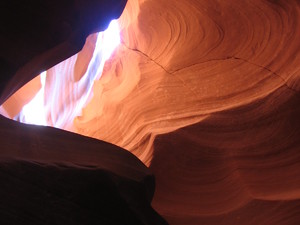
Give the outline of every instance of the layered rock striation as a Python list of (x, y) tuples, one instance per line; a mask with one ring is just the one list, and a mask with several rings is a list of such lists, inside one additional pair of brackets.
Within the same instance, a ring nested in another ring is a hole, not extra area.
[[(300, 6), (299, 1), (249, 1), (175, 1), (129, 0), (119, 20), (121, 32), (121, 43), (112, 56), (105, 64), (103, 70), (93, 85), (93, 90), (82, 110), (74, 120), (65, 124), (60, 128), (112, 143), (131, 152), (150, 168), (156, 178), (156, 188), (152, 205), (170, 224), (281, 224), (291, 225), (300, 223), (300, 182), (297, 178), (300, 174), (300, 103), (299, 89), (300, 85)], [(93, 35), (88, 38), (82, 51), (77, 55), (48, 70), (45, 90), (54, 90), (57, 77), (61, 76), (60, 71), (67, 71), (64, 75), (68, 83), (68, 90), (86, 78), (86, 72), (91, 64), (90, 60), (95, 50), (96, 39)], [(48, 107), (47, 116), (49, 125), (55, 124), (57, 117), (65, 121), (63, 111), (65, 107), (64, 100), (59, 98), (53, 99), (52, 91), (45, 92), (45, 103)], [(76, 101), (67, 104), (70, 111), (76, 108)], [(72, 91), (67, 97), (79, 95)], [(55, 108), (55, 102), (61, 103)], [(62, 86), (58, 93), (64, 91)]]

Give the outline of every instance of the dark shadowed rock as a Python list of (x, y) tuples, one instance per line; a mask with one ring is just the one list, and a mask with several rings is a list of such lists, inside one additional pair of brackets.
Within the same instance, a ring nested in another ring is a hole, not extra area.
[(0, 123), (1, 152), (0, 157), (0, 179), (2, 184), (0, 188), (0, 224), (7, 224), (129, 224), (167, 224), (150, 206), (154, 191), (154, 177), (139, 159), (127, 151), (111, 144), (53, 128), (21, 124), (7, 119), (1, 116)]

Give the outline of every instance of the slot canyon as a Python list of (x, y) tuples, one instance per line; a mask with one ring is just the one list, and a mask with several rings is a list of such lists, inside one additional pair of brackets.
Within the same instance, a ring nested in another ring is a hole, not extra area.
[[(300, 0), (294, 0), (127, 0), (89, 0), (31, 1), (3, 0), (1, 4), (0, 67), (0, 135), (0, 224), (42, 224), (165, 225), (300, 225)], [(31, 111), (25, 111), (39, 97), (39, 105), (32, 106)]]

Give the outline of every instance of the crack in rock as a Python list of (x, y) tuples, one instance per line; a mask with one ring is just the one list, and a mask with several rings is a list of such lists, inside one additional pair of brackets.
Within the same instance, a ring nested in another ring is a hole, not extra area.
[(143, 56), (147, 58), (148, 59), (153, 62), (165, 71), (166, 73), (171, 74), (173, 73), (170, 72), (166, 69), (160, 64), (153, 59), (149, 56), (143, 52), (138, 49), (128, 47), (125, 43), (121, 43), (123, 46), (129, 50), (139, 53)]
[(229, 56), (225, 58), (216, 59), (212, 59), (205, 61), (193, 64), (173, 71), (169, 71), (162, 65), (157, 62), (148, 55), (140, 50), (135, 48), (131, 48), (124, 43), (121, 43), (123, 46), (129, 50), (136, 52), (140, 54), (156, 64), (158, 66), (164, 70), (167, 73), (171, 75), (173, 75), (178, 72), (185, 69), (201, 64), (206, 63), (212, 61), (223, 61), (232, 59), (237, 60), (239, 60), (249, 64), (260, 68), (264, 70), (266, 70), (272, 74), (278, 77), (283, 81), (283, 85), (287, 87), (288, 89), (297, 94), (298, 94), (298, 91), (294, 89), (287, 84), (287, 82), (282, 76), (268, 68), (264, 66), (254, 63), (242, 58), (234, 56)]

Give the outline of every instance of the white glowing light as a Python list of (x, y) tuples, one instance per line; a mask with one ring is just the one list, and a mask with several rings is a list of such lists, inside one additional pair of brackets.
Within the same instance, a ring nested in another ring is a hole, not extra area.
[(104, 33), (103, 42), (102, 42), (104, 54), (104, 60), (107, 60), (111, 55), (115, 49), (120, 43), (120, 34), (118, 22), (116, 20), (112, 20), (109, 25), (107, 29)]
[[(117, 20), (112, 20), (106, 30), (98, 34), (93, 56), (89, 63), (87, 70), (78, 82), (73, 83), (73, 69), (76, 59), (76, 55), (57, 65), (53, 71), (56, 71), (55, 74), (51, 74), (51, 81), (46, 88), (52, 92), (48, 94), (45, 102), (44, 89), (46, 76), (46, 72), (41, 74), (41, 78), (42, 88), (28, 104), (24, 106), (17, 119), (21, 122), (39, 125), (47, 125), (46, 116), (51, 120), (50, 125), (56, 127), (68, 130), (74, 119), (77, 116), (81, 113), (82, 108), (86, 103), (91, 93), (94, 81), (101, 77), (105, 62), (109, 59), (115, 49), (120, 43), (120, 35), (119, 26)], [(57, 104), (62, 102), (64, 104)], [(65, 65), (69, 65), (66, 68)]]
[(42, 87), (32, 100), (27, 104), (25, 105), (19, 115), (19, 117), (20, 121), (26, 123), (30, 124), (43, 125), (47, 125), (46, 118), (45, 119), (44, 100), (44, 90), (46, 78), (46, 71), (40, 74)]

